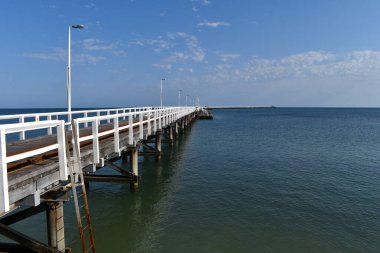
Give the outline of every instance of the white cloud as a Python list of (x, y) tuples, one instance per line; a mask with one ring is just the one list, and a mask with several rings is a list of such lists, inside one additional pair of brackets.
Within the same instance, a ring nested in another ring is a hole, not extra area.
[(291, 55), (277, 59), (270, 59), (254, 57), (249, 61), (245, 63), (240, 67), (223, 64), (216, 65), (213, 71), (208, 77), (213, 80), (224, 80), (233, 79), (236, 81), (255, 81), (270, 80), (293, 79), (316, 77), (322, 78), (327, 77), (363, 76), (372, 74), (376, 74), (380, 72), (380, 51), (375, 51), (365, 50), (363, 51), (354, 51), (343, 54), (335, 54), (330, 52), (320, 51), (311, 51), (304, 53)]
[(234, 60), (240, 58), (240, 54), (234, 54), (228, 53), (230, 54), (224, 53), (222, 53), (218, 51), (214, 53), (224, 62), (231, 61), (229, 60)]
[(141, 39), (133, 41), (128, 44), (132, 45), (145, 46), (150, 46), (156, 52), (160, 52), (163, 50), (168, 49), (172, 47), (172, 44), (168, 41), (162, 38), (162, 36), (160, 36), (156, 39)]
[(231, 26), (231, 24), (227, 22), (223, 21), (218, 21), (220, 22), (203, 22), (198, 24), (198, 26), (205, 27), (209, 27), (213, 28), (222, 27), (222, 26), (227, 27)]
[[(20, 54), (20, 56), (42, 60), (60, 61), (63, 62), (67, 61), (68, 53), (67, 55), (67, 50), (62, 48), (54, 48), (50, 51), (48, 51), (37, 53), (24, 53)], [(105, 60), (106, 58), (102, 56), (94, 56), (87, 54), (81, 53), (83, 54), (74, 54), (73, 57), (73, 61), (82, 64), (96, 64), (97, 62)]]
[(90, 38), (88, 39), (82, 40), (82, 41), (78, 43), (82, 44), (82, 45), (85, 50), (94, 51), (102, 51), (100, 50), (109, 51), (115, 49), (118, 47), (118, 43), (117, 42), (115, 43), (107, 44), (103, 41), (99, 39)]
[(94, 8), (95, 6), (95, 4), (93, 3), (88, 3), (90, 4), (87, 4), (86, 3), (85, 8), (90, 9)]
[(136, 40), (130, 43), (130, 45), (135, 45), (149, 47), (154, 51), (158, 53), (166, 54), (167, 56), (163, 58), (161, 64), (167, 65), (168, 64), (172, 65), (178, 62), (192, 61), (199, 62), (203, 61), (205, 57), (205, 50), (199, 46), (199, 42), (196, 36), (192, 35), (182, 32), (171, 32), (173, 33), (168, 33), (164, 36), (159, 36), (155, 39), (142, 39)]
[(190, 2), (199, 3), (201, 3), (203, 5), (207, 5), (211, 4), (211, 1), (207, 0), (190, 0)]
[(169, 69), (168, 70), (172, 68), (172, 65), (170, 64), (153, 64), (154, 67), (165, 69)]
[[(108, 58), (106, 57), (111, 55), (118, 56), (126, 56), (127, 52), (121, 49), (120, 48), (120, 42), (111, 43), (107, 43), (98, 39), (90, 38), (74, 43), (73, 42), (73, 47), (78, 46), (82, 48), (81, 51), (87, 51), (87, 53), (77, 53), (72, 55), (73, 62), (76, 62), (82, 64), (95, 64)], [(26, 52), (20, 54), (21, 56), (31, 58), (42, 60), (63, 61), (67, 61), (67, 49), (61, 48), (54, 48), (48, 51), (33, 53)]]
[(31, 58), (33, 58), (43, 60), (47, 60), (62, 61), (66, 59), (67, 61), (67, 52), (65, 49), (59, 48), (53, 48), (52, 50), (48, 52), (34, 53), (21, 53), (20, 56)]
[(193, 68), (185, 68), (181, 67), (177, 69), (178, 71), (182, 72), (186, 72), (193, 73), (194, 72)]
[(184, 48), (182, 51), (178, 51), (172, 52), (170, 56), (165, 59), (164, 61), (174, 63), (180, 61), (192, 60), (198, 62), (200, 62), (204, 60), (205, 54), (204, 50), (199, 46), (199, 43), (197, 37), (183, 32), (177, 32), (175, 33), (171, 33), (167, 34), (168, 38), (172, 40), (176, 40), (178, 44), (178, 39), (183, 45), (184, 43)]
[(76, 43), (82, 46), (84, 50), (91, 51), (98, 51), (106, 53), (111, 53), (112, 55), (119, 56), (126, 56), (127, 52), (121, 49), (120, 48), (120, 41), (119, 41), (112, 43), (107, 43), (102, 40), (93, 38), (89, 38)]
[(107, 60), (106, 59), (106, 57), (102, 56), (95, 56), (87, 54), (80, 54), (74, 57), (74, 62), (77, 62), (81, 64), (95, 64), (101, 61)]

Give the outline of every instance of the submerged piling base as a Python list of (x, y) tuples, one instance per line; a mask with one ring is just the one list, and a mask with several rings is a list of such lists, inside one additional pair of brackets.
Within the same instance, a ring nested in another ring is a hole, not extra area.
[(161, 132), (160, 130), (156, 132), (156, 136), (155, 145), (157, 152), (156, 158), (160, 159), (161, 155)]
[[(130, 169), (132, 173), (136, 176), (138, 176), (138, 150), (137, 148), (134, 148), (130, 149)], [(138, 189), (138, 187), (139, 183), (137, 179), (135, 182), (131, 182), (130, 185), (131, 190), (134, 191)]]
[(63, 215), (63, 203), (64, 202), (61, 201), (57, 202), (47, 202), (46, 209), (47, 228), (48, 236), (48, 242), (49, 246), (53, 247), (60, 251), (64, 252), (65, 248), (64, 222)]

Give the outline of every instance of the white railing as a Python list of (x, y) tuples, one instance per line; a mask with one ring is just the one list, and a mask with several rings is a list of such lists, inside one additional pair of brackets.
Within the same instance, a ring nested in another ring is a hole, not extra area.
[[(128, 145), (136, 145), (133, 128), (135, 127), (139, 127), (139, 135), (137, 139), (142, 140), (148, 136), (157, 131), (177, 120), (195, 111), (196, 107), (172, 107), (170, 108), (156, 109), (143, 111), (126, 113), (104, 116), (98, 116), (74, 119), (75, 128), (79, 137), (79, 141), (76, 145), (78, 150), (80, 150), (80, 143), (85, 141), (92, 140), (93, 156), (93, 163), (97, 165), (100, 161), (99, 138), (104, 136), (113, 134), (114, 140), (114, 152), (120, 154), (121, 150), (120, 145), (120, 133), (123, 131), (128, 129)], [(79, 124), (92, 124), (92, 130), (90, 135), (80, 137), (79, 130)], [(106, 120), (109, 122), (113, 121), (113, 128), (103, 132), (99, 132), (99, 122)], [(128, 124), (120, 127), (119, 120), (120, 118), (128, 118)], [(144, 136), (144, 125), (146, 125), (146, 133)], [(135, 118), (139, 119), (135, 122), (132, 120)]]
[[(63, 120), (51, 120), (51, 118), (61, 115), (67, 115), (67, 112), (60, 112), (56, 113), (25, 114), (0, 116), (0, 120), (5, 119), (24, 119), (28, 117), (34, 117), (36, 121), (24, 123), (0, 124), (0, 213), (9, 211), (9, 204), (8, 181), (7, 169), (8, 163), (15, 162), (30, 157), (38, 155), (54, 150), (58, 150), (59, 166), (59, 179), (64, 181), (68, 179), (67, 160), (65, 152), (66, 147), (65, 130), (65, 125), (69, 124)], [(194, 107), (166, 107), (162, 108), (142, 107), (140, 108), (132, 108), (109, 110), (76, 111), (72, 113), (77, 115), (82, 113), (84, 117), (79, 117), (74, 119), (75, 128), (79, 141), (74, 143), (80, 152), (80, 143), (88, 140), (92, 140), (93, 163), (97, 165), (100, 161), (100, 154), (99, 139), (104, 136), (113, 134), (114, 148), (114, 152), (119, 154), (126, 145), (120, 148), (120, 132), (128, 130), (128, 145), (135, 145), (138, 140), (142, 140), (153, 133), (154, 133), (181, 118), (194, 112), (200, 108)], [(25, 132), (42, 129), (48, 129), (47, 135), (52, 135), (54, 130), (56, 130), (57, 142), (44, 147), (9, 156), (7, 154), (7, 134), (21, 134), (25, 140)], [(79, 129), (81, 125), (84, 127), (91, 127), (91, 134), (81, 137)], [(101, 132), (99, 132), (99, 125), (103, 125), (113, 126), (112, 129)], [(138, 127), (139, 129), (137, 138), (134, 135), (133, 127)], [(47, 117), (49, 120), (37, 121), (43, 117)], [(89, 114), (95, 112), (97, 116), (89, 116)], [(99, 115), (105, 112), (108, 115)], [(120, 123), (125, 120), (125, 125)]]
[[(45, 121), (54, 120), (64, 120), (66, 125), (71, 125), (70, 118), (84, 118), (92, 116), (111, 115), (130, 112), (137, 112), (149, 110), (153, 109), (157, 109), (159, 107), (140, 107), (136, 108), (124, 108), (106, 109), (86, 110), (72, 111), (70, 115), (67, 111), (57, 112), (35, 113), (22, 114), (8, 115), (0, 115), (0, 124), (20, 123), (33, 122)], [(19, 135), (19, 139), (24, 141), (25, 137), (25, 132), (20, 130)], [(52, 135), (53, 133), (52, 128), (47, 128), (47, 134)], [(83, 126), (87, 128), (87, 125)]]
[[(53, 150), (58, 149), (60, 180), (67, 180), (68, 176), (67, 167), (67, 162), (65, 152), (65, 130), (64, 121), (60, 120), (51, 120), (53, 121), (36, 122), (12, 124), (0, 125), (0, 213), (9, 211), (8, 177), (7, 164), (13, 162), (37, 155), (45, 153)], [(9, 134), (42, 129), (46, 129), (47, 128), (57, 128), (57, 143), (33, 150), (10, 156), (7, 156), (6, 142), (6, 135)]]

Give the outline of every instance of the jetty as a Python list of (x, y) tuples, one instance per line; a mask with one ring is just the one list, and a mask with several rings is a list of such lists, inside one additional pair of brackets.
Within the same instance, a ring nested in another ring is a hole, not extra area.
[(272, 109), (277, 108), (273, 105), (268, 105), (270, 106), (210, 106), (206, 108), (208, 109)]
[[(0, 116), (0, 234), (16, 243), (0, 242), (0, 252), (70, 252), (69, 244), (66, 246), (63, 205), (73, 197), (79, 233), (83, 252), (96, 252), (96, 241), (92, 227), (86, 190), (91, 182), (128, 183), (132, 191), (138, 190), (140, 179), (138, 165), (138, 156), (155, 156), (159, 159), (161, 155), (161, 147), (163, 143), (171, 146), (175, 138), (198, 118), (213, 117), (206, 108), (191, 106), (184, 107), (149, 107), (106, 109), (64, 112), (37, 113)], [(11, 228), (10, 225), (41, 212), (46, 212), (47, 226), (47, 243), (39, 241)], [(111, 168), (119, 173), (110, 175), (94, 173), (104, 167)], [(129, 162), (129, 170), (117, 166), (114, 162), (121, 159)]]

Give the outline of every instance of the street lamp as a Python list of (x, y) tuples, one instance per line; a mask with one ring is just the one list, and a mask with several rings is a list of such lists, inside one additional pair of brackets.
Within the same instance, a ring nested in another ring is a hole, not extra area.
[(163, 101), (162, 97), (163, 89), (162, 85), (164, 80), (167, 80), (165, 78), (161, 78), (161, 90), (160, 95), (161, 109), (163, 106)]
[(181, 104), (181, 94), (182, 90), (178, 90), (178, 105), (180, 108)]
[(68, 116), (68, 120), (70, 123), (72, 118), (71, 113), (71, 28), (76, 29), (83, 29), (84, 27), (84, 25), (78, 24), (77, 25), (73, 25), (69, 26), (68, 39), (68, 57), (67, 76), (67, 98)]

